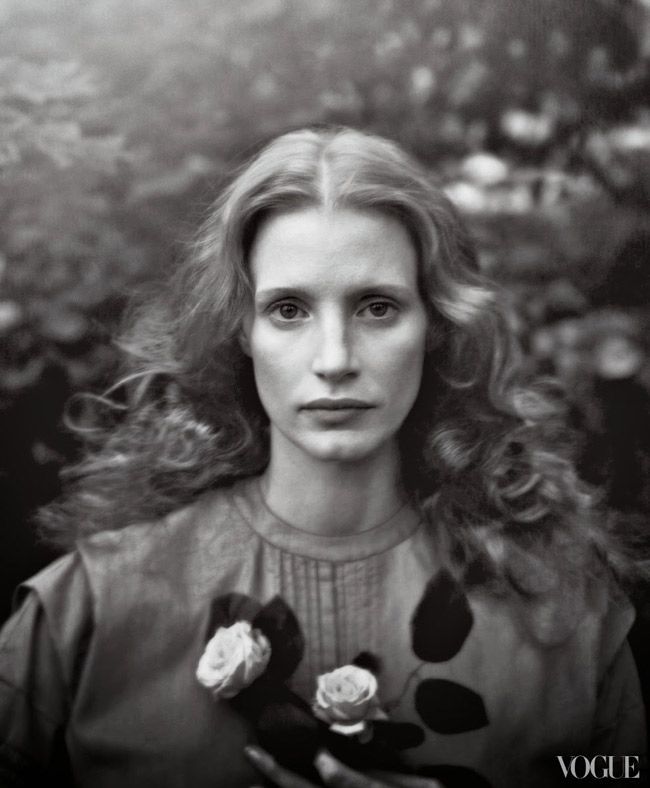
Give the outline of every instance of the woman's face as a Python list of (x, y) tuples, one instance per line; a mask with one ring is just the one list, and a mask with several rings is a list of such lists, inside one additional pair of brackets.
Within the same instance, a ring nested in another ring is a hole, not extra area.
[(418, 291), (416, 252), (406, 230), (398, 220), (378, 212), (344, 209), (327, 212), (318, 208), (307, 208), (274, 215), (261, 226), (252, 248), (250, 259), (255, 298), (245, 326), (244, 346), (252, 359), (258, 392), (271, 424), (271, 451), (287, 442), (307, 456), (325, 461), (359, 461), (390, 446), (415, 400), (420, 387), (427, 329), (426, 311)]

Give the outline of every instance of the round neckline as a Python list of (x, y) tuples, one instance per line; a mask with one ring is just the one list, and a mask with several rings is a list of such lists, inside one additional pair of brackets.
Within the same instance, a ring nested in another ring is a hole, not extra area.
[(236, 483), (232, 489), (233, 502), (248, 526), (263, 539), (284, 552), (318, 560), (337, 562), (360, 560), (389, 550), (409, 538), (419, 527), (421, 520), (417, 512), (406, 503), (390, 517), (369, 529), (356, 533), (340, 535), (318, 534), (303, 530), (281, 519), (267, 505), (261, 490), (259, 476)]

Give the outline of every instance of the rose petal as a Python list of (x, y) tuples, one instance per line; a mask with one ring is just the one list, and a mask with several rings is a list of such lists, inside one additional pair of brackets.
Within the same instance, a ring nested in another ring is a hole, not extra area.
[(379, 706), (376, 695), (378, 687), (376, 677), (367, 669), (354, 665), (347, 665), (318, 677), (316, 694), (314, 704), (314, 712), (319, 718), (334, 724), (341, 723), (347, 726), (359, 723), (374, 716)]
[(350, 736), (363, 733), (367, 726), (366, 721), (360, 721), (360, 722), (348, 724), (338, 723), (334, 723), (330, 725), (330, 730), (343, 735)]
[(240, 621), (229, 627), (220, 627), (207, 644), (204, 652), (199, 661), (196, 672), (196, 679), (210, 690), (215, 698), (231, 698), (261, 675), (269, 662), (271, 651), (267, 638), (258, 629), (252, 629), (249, 621)]

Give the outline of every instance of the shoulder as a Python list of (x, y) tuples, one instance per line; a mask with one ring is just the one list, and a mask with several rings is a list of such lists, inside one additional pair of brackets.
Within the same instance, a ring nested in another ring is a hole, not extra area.
[(17, 589), (15, 595), (15, 603), (20, 603), (32, 590), (40, 596), (47, 596), (61, 587), (79, 583), (83, 576), (80, 564), (79, 557), (75, 551), (59, 557), (39, 572), (21, 584)]
[(245, 499), (250, 480), (243, 480), (230, 486), (207, 491), (191, 504), (153, 521), (128, 525), (119, 529), (102, 531), (78, 541), (73, 551), (61, 557), (20, 585), (15, 594), (15, 607), (32, 597), (30, 604), (38, 603), (52, 623), (73, 616), (75, 606), (95, 610), (100, 598), (136, 597), (147, 588), (155, 589), (163, 579), (166, 584), (177, 578), (179, 583), (191, 577), (196, 581), (209, 570), (216, 571), (221, 562), (219, 556), (232, 556), (236, 546), (252, 534), (239, 504), (239, 499)]
[(62, 640), (65, 633), (77, 629), (81, 621), (88, 619), (91, 612), (90, 591), (88, 580), (81, 558), (76, 551), (64, 555), (54, 561), (40, 572), (22, 583), (17, 589), (14, 598), (14, 607), (24, 610), (35, 609), (40, 610), (53, 635), (60, 633)]
[(180, 599), (189, 593), (198, 594), (244, 554), (241, 547), (253, 534), (237, 504), (250, 482), (244, 480), (231, 486), (208, 491), (191, 504), (155, 521), (133, 524), (117, 530), (103, 531), (78, 541), (73, 551), (63, 556), (23, 583), (16, 592), (15, 603), (25, 610), (34, 609), (49, 629), (55, 642), (69, 641), (69, 632), (76, 632), (90, 624), (93, 629), (102, 621), (120, 616), (127, 610), (158, 605), (161, 599)]
[(73, 552), (61, 557), (18, 587), (14, 599), (15, 612), (4, 627), (0, 639), (0, 652), (2, 656), (0, 671), (5, 679), (8, 670), (11, 676), (10, 685), (25, 688), (41, 681), (45, 682), (44, 691), (35, 693), (45, 699), (45, 705), (54, 707), (60, 682), (69, 689), (74, 687), (85, 649), (93, 630), (93, 599), (85, 570), (78, 554)]
[(526, 595), (511, 590), (501, 594), (474, 588), (470, 593), (473, 608), (480, 617), (489, 623), (488, 631), (497, 627), (510, 628), (515, 636), (535, 650), (551, 654), (559, 649), (568, 657), (572, 655), (577, 660), (589, 665), (594, 677), (602, 677), (623, 645), (635, 619), (635, 610), (626, 595), (612, 579), (603, 576), (599, 578), (576, 577), (565, 578), (542, 593)]
[(635, 619), (635, 610), (628, 598), (618, 585), (610, 578), (603, 577), (599, 579), (585, 578), (580, 582), (562, 584), (559, 588), (537, 600), (530, 600), (523, 608), (527, 629), (542, 647), (562, 646), (578, 655), (585, 667), (590, 666), (597, 681), (601, 680), (623, 646)]
[(81, 540), (76, 544), (76, 549), (88, 571), (97, 571), (103, 566), (108, 570), (118, 567), (145, 565), (151, 570), (162, 569), (165, 562), (172, 562), (177, 566), (184, 558), (198, 553), (222, 539), (232, 537), (245, 523), (235, 503), (236, 493), (248, 482), (244, 480), (233, 485), (207, 491), (190, 504), (156, 520), (132, 524), (112, 530), (106, 530)]
[(230, 486), (207, 491), (191, 504), (153, 521), (129, 525), (118, 530), (100, 532), (77, 542), (76, 551), (87, 579), (98, 619), (122, 614), (127, 609), (159, 609), (165, 599), (181, 607), (181, 601), (206, 594), (225, 577), (235, 571), (253, 550), (253, 544), (257, 537), (238, 504), (251, 484), (251, 480), (242, 480)]

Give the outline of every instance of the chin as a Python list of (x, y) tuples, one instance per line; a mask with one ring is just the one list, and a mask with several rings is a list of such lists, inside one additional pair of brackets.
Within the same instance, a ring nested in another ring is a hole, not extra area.
[(314, 458), (326, 462), (361, 462), (376, 453), (380, 447), (376, 441), (367, 441), (356, 439), (346, 439), (341, 436), (318, 440), (305, 447), (305, 451)]

